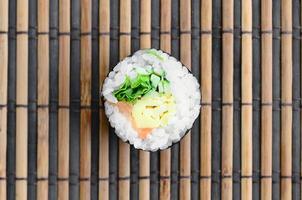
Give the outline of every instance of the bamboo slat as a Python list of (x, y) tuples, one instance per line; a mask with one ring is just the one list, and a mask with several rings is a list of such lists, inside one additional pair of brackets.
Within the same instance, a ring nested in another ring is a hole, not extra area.
[(140, 38), (140, 46), (142, 49), (151, 47), (151, 0), (141, 0), (140, 5), (140, 29), (141, 33)]
[[(109, 200), (109, 128), (106, 116), (105, 115), (104, 109), (100, 109), (100, 139), (99, 146), (100, 144), (99, 151), (99, 200)], [(110, 0), (100, 0), (99, 9), (100, 7), (99, 18), (100, 24), (99, 49), (100, 53), (99, 54), (99, 79), (101, 87), (104, 80), (109, 70), (109, 62), (110, 56), (109, 58), (110, 46)], [(100, 106), (103, 106), (102, 101), (100, 101)]]
[[(140, 175), (139, 184), (139, 199), (145, 200), (149, 200), (150, 198), (150, 153), (145, 151), (139, 151), (139, 177)], [(141, 0), (140, 3), (140, 33), (141, 31), (140, 40), (140, 47), (143, 49), (152, 47), (151, 46), (151, 0)], [(149, 177), (147, 178), (142, 178), (144, 177)]]
[(2, 32), (5, 34), (0, 34), (0, 61), (1, 59), (0, 66), (0, 198), (5, 200), (7, 195), (6, 192), (6, 164), (7, 142), (7, 104), (8, 82), (8, 34), (7, 36), (8, 28), (8, 14), (9, 4), (8, 0), (0, 0), (0, 32)]
[[(49, 160), (48, 162), (49, 154), (49, 111), (47, 106), (44, 106), (49, 104), (49, 34), (38, 34), (38, 71), (37, 75), (38, 83), (38, 95), (37, 131), (38, 136), (37, 143), (37, 199), (48, 199), (48, 173)], [(49, 33), (49, 0), (42, 0), (38, 2), (38, 33)]]
[[(10, 199), (25, 200), (33, 195), (37, 199), (53, 198), (55, 194), (59, 200), (67, 200), (76, 195), (82, 200), (91, 199), (109, 200), (109, 197), (130, 200), (130, 196), (148, 200), (153, 197), (165, 200), (177, 198), (184, 199), (199, 198), (203, 200), (220, 198), (228, 200), (235, 199), (251, 200), (261, 195), (261, 199), (297, 199), (302, 188), (295, 171), (297, 163), (294, 159), (301, 145), (292, 134), (300, 127), (295, 111), (300, 109), (296, 99), (297, 93), (294, 80), (301, 80), (293, 72), (301, 72), (294, 67), (300, 41), (298, 23), (302, 21), (302, 11), (300, 21), (292, 17), (298, 10), (292, 0), (280, 0), (281, 14), (281, 30), (277, 27), (273, 27), (273, 20), (279, 24), (279, 3), (273, 4), (273, 0), (261, 0), (261, 29), (257, 28), (258, 21), (257, 14), (253, 17), (259, 3), (248, 0), (237, 1), (231, 0), (216, 1), (210, 0), (181, 0), (175, 2), (171, 0), (142, 0), (134, 3), (132, 12), (140, 7), (139, 17), (133, 21), (140, 24), (139, 31), (140, 49), (149, 48), (153, 45), (158, 46), (158, 38), (150, 33), (160, 33), (160, 49), (170, 54), (172, 40), (176, 51), (179, 44), (181, 62), (189, 68), (199, 60), (190, 58), (200, 46), (200, 69), (192, 69), (196, 72), (200, 71), (201, 89), (201, 107), (199, 140), (192, 145), (190, 132), (180, 142), (179, 155), (171, 153), (171, 148), (160, 152), (160, 162), (153, 162), (150, 152), (138, 151), (139, 159), (130, 156), (130, 145), (119, 140), (119, 147), (110, 147), (109, 142), (109, 124), (104, 112), (102, 99), (99, 100), (99, 143), (92, 143), (92, 101), (93, 79), (92, 71), (95, 35), (93, 26), (94, 22), (99, 23), (99, 81), (101, 86), (110, 69), (109, 64), (115, 62), (115, 53), (122, 59), (131, 54), (131, 0), (82, 0), (72, 6), (73, 0), (58, 0), (57, 4), (47, 0), (32, 1), (26, 0), (0, 0), (0, 200)], [(71, 39), (79, 40), (80, 50), (80, 100), (79, 125), (70, 124), (70, 118), (76, 112), (70, 101), (70, 87), (70, 79)], [(27, 64), (37, 62), (37, 103), (28, 101), (33, 87), (30, 74), (36, 70)], [(273, 161), (280, 147), (280, 184), (272, 185), (273, 163), (278, 164), (279, 160)], [(79, 147), (70, 147), (70, 127), (79, 126), (80, 130)], [(273, 90), (276, 97), (281, 96), (280, 109), (280, 124), (274, 124), (279, 122), (279, 111), (273, 119), (273, 105), (278, 106), (279, 100), (273, 98)], [(52, 85), (58, 78), (58, 113), (52, 113), (57, 91)], [(32, 144), (36, 142), (27, 137), (30, 129), (37, 129), (37, 149)], [(79, 177), (70, 174), (69, 163), (79, 165)], [(253, 176), (253, 166), (261, 166), (260, 183)], [(70, 149), (79, 148), (79, 161), (69, 156)], [(234, 13), (241, 13), (240, 28), (234, 26)], [(54, 173), (57, 169), (57, 180), (53, 185), (49, 180), (49, 172)], [(58, 48), (58, 73), (49, 66), (57, 64), (57, 55), (50, 54)], [(135, 166), (139, 162), (138, 180), (136, 182), (137, 169), (130, 170), (130, 158)], [(241, 69), (234, 74), (234, 61), (241, 61)], [(195, 175), (191, 177), (191, 170), (195, 173), (199, 165), (199, 182), (195, 182)], [(57, 147), (57, 167), (48, 159), (53, 157)], [(97, 184), (93, 184), (95, 167), (99, 168)], [(240, 141), (234, 137), (233, 130), (237, 131), (240, 123)], [(51, 133), (52, 123), (58, 130), (57, 139)], [(240, 175), (233, 171), (233, 164), (241, 166)], [(234, 55), (234, 48), (241, 44), (241, 54)], [(28, 167), (36, 164), (37, 174), (32, 174)], [(171, 171), (179, 169), (179, 183)], [(234, 153), (235, 149), (241, 149), (240, 161), (235, 159), (239, 153)], [(71, 23), (80, 24), (80, 30), (75, 28), (71, 30)], [(261, 132), (261, 148), (258, 144), (258, 127)], [(159, 177), (152, 169), (152, 162), (156, 170), (160, 166)], [(37, 45), (37, 51), (31, 49), (30, 41)], [(261, 123), (258, 118), (258, 106), (261, 106)], [(34, 15), (29, 8), (37, 8), (36, 20)], [(261, 88), (261, 105), (256, 99)], [(30, 59), (32, 53), (36, 53), (37, 61)], [(198, 13), (191, 6), (200, 4)], [(109, 181), (114, 177), (117, 172), (117, 183)], [(235, 11), (237, 2), (241, 7), (240, 12)], [(119, 49), (110, 51), (119, 41)], [(240, 94), (240, 102), (234, 98), (234, 94)], [(110, 16), (110, 9), (120, 11)], [(152, 9), (161, 9), (153, 12), (161, 16), (152, 16)], [(93, 19), (99, 9), (99, 20)], [(37, 27), (32, 27), (30, 21), (37, 22)], [(196, 29), (200, 20), (200, 36)], [(222, 62), (215, 59), (222, 53)], [(98, 165), (92, 162), (99, 155)], [(242, 113), (237, 115), (232, 112), (238, 109)], [(276, 129), (277, 135), (273, 136), (273, 124)], [(193, 44), (200, 37), (200, 45)], [(237, 44), (233, 37), (241, 37)], [(153, 174), (156, 182), (149, 182)], [(98, 152), (94, 151), (95, 145), (99, 145)], [(37, 150), (37, 155), (27, 154)], [(276, 16), (274, 20), (273, 11), (276, 7)], [(37, 112), (31, 118), (29, 112)], [(256, 51), (261, 43), (261, 52)], [(257, 160), (261, 150), (261, 161)], [(223, 27), (216, 27), (221, 21)], [(221, 129), (221, 136), (215, 133)], [(58, 20), (59, 30), (55, 29)], [(117, 149), (120, 157), (114, 154)], [(273, 47), (273, 40), (278, 45)], [(69, 190), (69, 185), (76, 185)], [(281, 50), (279, 55), (279, 38)], [(110, 174), (109, 165), (113, 167)], [(281, 66), (279, 74), (279, 59)], [(277, 67), (273, 68), (274, 61)], [(158, 24), (160, 18), (160, 31)], [(261, 68), (257, 65), (261, 62)], [(280, 139), (278, 133), (280, 127)]]
[(17, 34), (17, 45), (16, 60), (17, 64), (16, 81), (16, 105), (17, 103), (16, 112), (16, 191), (16, 200), (23, 200), (27, 199), (27, 165), (28, 157), (27, 150), (28, 142), (27, 144), (28, 136), (28, 124), (27, 126), (28, 118), (27, 110), (28, 100), (28, 34), (27, 36), (28, 28), (28, 0), (17, 0), (17, 32), (20, 34)]
[(268, 33), (272, 30), (272, 0), (261, 1), (261, 32), (262, 30), (261, 39), (261, 53), (262, 51), (261, 60), (261, 75), (262, 73), (261, 82), (261, 100), (262, 104), (261, 109), (261, 176), (263, 177), (261, 180), (261, 199), (272, 199), (272, 135), (272, 90), (272, 83), (273, 85), (272, 76), (272, 33)]
[(241, 199), (246, 200), (252, 200), (252, 158), (252, 143), (253, 139), (252, 134), (252, 107), (253, 103), (252, 94), (252, 0), (247, 0), (242, 2), (242, 60), (241, 85), (242, 83), (241, 90), (242, 97), (241, 116), (241, 154)]
[(212, 100), (212, 37), (211, 33), (212, 29), (212, 0), (205, 0), (201, 2), (201, 32), (205, 34), (201, 34), (201, 55), (200, 53), (201, 61), (201, 100), (202, 104), (201, 111), (201, 117), (200, 121), (201, 125), (200, 134), (200, 194), (200, 199), (205, 200), (211, 200), (211, 120), (212, 108), (211, 104)]
[(92, 70), (91, 61), (92, 48), (91, 43), (91, 28), (92, 18), (91, 20), (92, 5), (91, 0), (81, 0), (81, 63), (80, 74), (81, 96), (81, 107), (86, 109), (81, 109), (80, 126), (80, 199), (83, 200), (90, 199), (90, 192), (91, 160), (91, 108), (90, 110), (91, 102), (91, 74)]
[[(161, 21), (160, 28), (161, 32), (160, 37), (160, 49), (168, 53), (171, 53), (171, 0), (161, 0)], [(170, 181), (171, 173), (171, 152), (170, 148), (160, 152), (160, 199), (162, 200), (166, 200), (170, 199), (170, 195), (171, 185)]]
[(233, 159), (233, 9), (234, 5), (233, 0), (227, 0), (223, 1), (222, 8), (222, 19), (223, 23), (222, 38), (222, 53), (223, 57), (222, 64), (222, 167), (221, 171), (222, 175), (221, 198), (224, 200), (232, 200), (232, 181)]
[(292, 181), (291, 177), (292, 173), (292, 0), (282, 0), (281, 3), (281, 125), (281, 147), (280, 145), (281, 153), (281, 199), (292, 199)]
[(59, 39), (59, 98), (58, 121), (58, 200), (69, 200), (69, 133), (69, 120), (70, 80), (70, 22), (70, 0), (59, 0), (59, 32), (61, 33)]
[[(120, 0), (120, 32), (119, 49), (119, 53), (120, 59), (122, 59), (129, 55), (130, 55), (131, 51), (131, 36), (130, 38), (131, 30), (131, 1), (129, 0)], [(119, 192), (119, 199), (121, 200), (125, 200), (130, 199), (130, 148), (129, 144), (125, 143), (124, 142), (120, 140), (119, 143), (119, 184), (118, 188)]]
[[(180, 3), (180, 52), (181, 62), (191, 70), (191, 1), (181, 0)], [(191, 188), (191, 181), (190, 177), (191, 173), (191, 134), (190, 132), (180, 141), (180, 199), (190, 199), (191, 197), (190, 186)]]

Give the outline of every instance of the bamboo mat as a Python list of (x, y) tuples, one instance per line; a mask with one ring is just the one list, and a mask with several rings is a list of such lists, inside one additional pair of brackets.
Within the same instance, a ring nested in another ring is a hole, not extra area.
[[(302, 82), (301, 73), (301, 38), (302, 6), (300, 0), (107, 0), (0, 0), (0, 200), (13, 199), (23, 200), (42, 199), (58, 200), (115, 199), (208, 199), (247, 199), (301, 199), (302, 187), (301, 183), (302, 169), (301, 122), (302, 118), (301, 103)], [(99, 89), (108, 72), (123, 58), (139, 49), (151, 47), (166, 51), (184, 63), (198, 79), (201, 85), (201, 113), (190, 132), (181, 141), (165, 151), (152, 153), (137, 150), (118, 139), (107, 122), (99, 94)]]

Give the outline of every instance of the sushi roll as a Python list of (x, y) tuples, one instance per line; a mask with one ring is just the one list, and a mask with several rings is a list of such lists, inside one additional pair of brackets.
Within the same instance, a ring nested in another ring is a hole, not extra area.
[(154, 151), (166, 149), (174, 143), (178, 142), (193, 125), (200, 112), (200, 88), (197, 80), (188, 69), (173, 57), (160, 50), (152, 49), (144, 49), (136, 52), (130, 57), (126, 58), (117, 64), (104, 80), (101, 93), (104, 100), (105, 113), (112, 127), (115, 128), (115, 132), (123, 141), (127, 141), (136, 148), (149, 151)]

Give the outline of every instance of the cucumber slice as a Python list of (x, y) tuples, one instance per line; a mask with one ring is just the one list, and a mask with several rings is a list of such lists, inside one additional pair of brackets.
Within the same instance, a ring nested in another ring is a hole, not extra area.
[(159, 93), (163, 93), (164, 91), (164, 86), (162, 81), (160, 81), (158, 85), (158, 89)]
[(160, 77), (154, 74), (152, 74), (150, 78), (151, 82), (153, 88), (156, 88), (158, 85), (160, 81)]

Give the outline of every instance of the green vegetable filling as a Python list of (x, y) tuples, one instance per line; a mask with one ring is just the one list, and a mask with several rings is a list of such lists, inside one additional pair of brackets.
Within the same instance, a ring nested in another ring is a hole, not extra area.
[(119, 89), (115, 90), (113, 94), (117, 99), (119, 101), (134, 102), (138, 99), (139, 99), (148, 93), (150, 94), (150, 92), (155, 91), (161, 93), (165, 93), (169, 91), (170, 89), (169, 85), (169, 81), (165, 78), (165, 73), (161, 73), (161, 75), (158, 75), (158, 74), (154, 72), (147, 75), (145, 74), (139, 74), (136, 78), (131, 80), (127, 75), (126, 78), (124, 82)]

